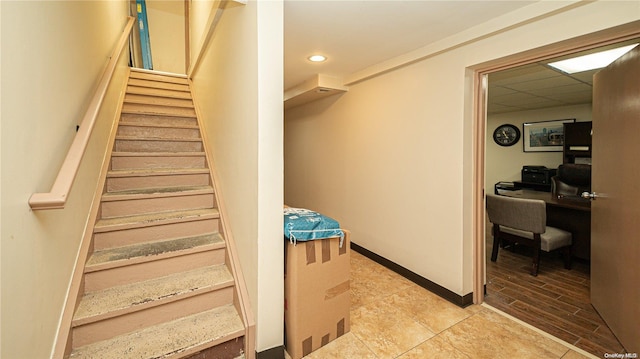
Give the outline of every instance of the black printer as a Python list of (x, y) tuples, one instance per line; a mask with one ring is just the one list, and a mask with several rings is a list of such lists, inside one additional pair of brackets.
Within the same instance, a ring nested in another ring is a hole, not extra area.
[(551, 177), (556, 176), (556, 169), (550, 169), (544, 166), (523, 166), (521, 173), (521, 181), (525, 183), (544, 184), (551, 184)]

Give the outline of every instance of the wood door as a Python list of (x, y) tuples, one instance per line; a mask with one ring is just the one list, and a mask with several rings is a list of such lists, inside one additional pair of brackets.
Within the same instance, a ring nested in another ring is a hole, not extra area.
[(593, 305), (628, 352), (640, 354), (640, 45), (594, 76), (593, 101), (593, 127), (592, 188), (598, 197), (592, 203), (591, 288), (591, 299)]

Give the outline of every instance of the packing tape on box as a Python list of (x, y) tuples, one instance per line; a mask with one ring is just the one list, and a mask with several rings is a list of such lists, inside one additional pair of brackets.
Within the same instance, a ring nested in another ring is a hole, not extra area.
[[(302, 357), (306, 356), (313, 351), (313, 336), (310, 336), (302, 341)], [(337, 322), (336, 327), (336, 338), (337, 338), (345, 334), (345, 319), (343, 318)], [(329, 343), (331, 339), (330, 337), (330, 333), (326, 333), (321, 339), (321, 343), (320, 347), (322, 347)]]
[(350, 281), (348, 280), (346, 281), (341, 283), (333, 287), (326, 290), (324, 299), (327, 300), (331, 299), (345, 292), (349, 291), (350, 287)]

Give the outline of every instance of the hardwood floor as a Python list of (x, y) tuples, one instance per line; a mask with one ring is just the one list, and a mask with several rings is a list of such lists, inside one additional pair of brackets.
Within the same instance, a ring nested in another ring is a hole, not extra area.
[(487, 268), (486, 303), (601, 358), (607, 353), (623, 353), (624, 349), (590, 303), (590, 269), (587, 263), (574, 260), (571, 271), (564, 269), (562, 259), (559, 253), (551, 253), (541, 252), (541, 259), (538, 277), (530, 276), (531, 255), (526, 252), (527, 248), (517, 248), (513, 251), (501, 248), (499, 252), (497, 262), (490, 262), (492, 239), (489, 234), (487, 241), (487, 255), (486, 260)]

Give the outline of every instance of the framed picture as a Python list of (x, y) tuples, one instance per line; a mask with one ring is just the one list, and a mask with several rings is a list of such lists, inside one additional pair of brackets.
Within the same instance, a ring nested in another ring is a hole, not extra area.
[(561, 120), (538, 122), (523, 123), (523, 140), (524, 152), (558, 152), (563, 150), (564, 138), (564, 131), (563, 124), (575, 122), (575, 119), (565, 119)]

